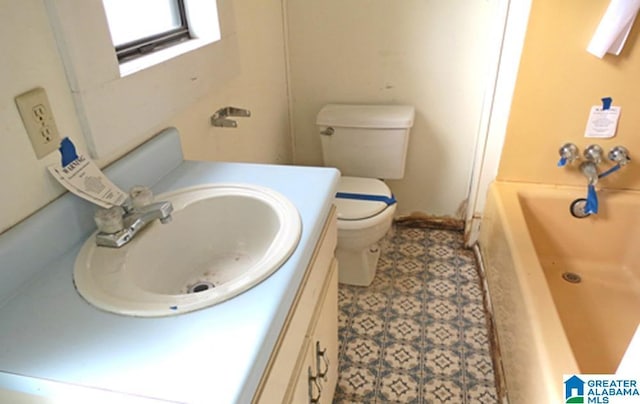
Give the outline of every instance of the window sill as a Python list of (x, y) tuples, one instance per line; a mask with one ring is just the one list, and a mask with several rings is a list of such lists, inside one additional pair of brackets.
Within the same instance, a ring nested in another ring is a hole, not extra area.
[(161, 63), (205, 46), (216, 41), (212, 40), (199, 38), (189, 40), (152, 53), (148, 55), (142, 56), (129, 61), (119, 64), (120, 77), (125, 77)]

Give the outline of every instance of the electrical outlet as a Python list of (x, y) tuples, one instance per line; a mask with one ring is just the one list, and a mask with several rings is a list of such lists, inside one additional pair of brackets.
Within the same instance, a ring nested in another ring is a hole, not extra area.
[(37, 158), (40, 159), (59, 148), (61, 140), (45, 90), (40, 87), (38, 87), (15, 97), (15, 101), (19, 111), (26, 130)]

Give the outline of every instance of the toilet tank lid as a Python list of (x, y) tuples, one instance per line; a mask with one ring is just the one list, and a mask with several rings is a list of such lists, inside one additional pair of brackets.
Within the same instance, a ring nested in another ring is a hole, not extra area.
[(328, 104), (323, 107), (317, 115), (316, 124), (322, 126), (346, 127), (361, 128), (408, 128), (412, 127), (415, 113), (415, 107), (407, 105), (359, 105), (337, 104)]

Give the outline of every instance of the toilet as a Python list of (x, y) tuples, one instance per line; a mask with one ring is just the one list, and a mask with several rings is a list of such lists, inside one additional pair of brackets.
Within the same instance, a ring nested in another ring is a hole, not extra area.
[(338, 243), (336, 254), (339, 264), (339, 282), (352, 285), (367, 286), (373, 281), (380, 252), (378, 244), (391, 227), (397, 204), (389, 188), (382, 179), (401, 179), (404, 174), (409, 132), (413, 124), (415, 110), (413, 106), (401, 105), (362, 105), (328, 104), (319, 111), (316, 121), (321, 139), (324, 166), (337, 167), (342, 173), (334, 202), (336, 206), (338, 219)]

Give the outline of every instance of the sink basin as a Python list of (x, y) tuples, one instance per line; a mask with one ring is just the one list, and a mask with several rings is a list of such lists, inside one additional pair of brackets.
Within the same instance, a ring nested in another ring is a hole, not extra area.
[(280, 267), (294, 251), (300, 238), (301, 222), (297, 208), (282, 195), (268, 188), (243, 184), (216, 184), (186, 188), (154, 197), (156, 201), (164, 200), (172, 202), (174, 209), (171, 222), (166, 224), (155, 221), (140, 232), (132, 241), (120, 248), (101, 247), (96, 245), (94, 236), (90, 237), (82, 247), (76, 259), (74, 271), (74, 281), (78, 291), (88, 302), (101, 309), (124, 315), (149, 317), (176, 315), (220, 303), (236, 296), (263, 281)]

